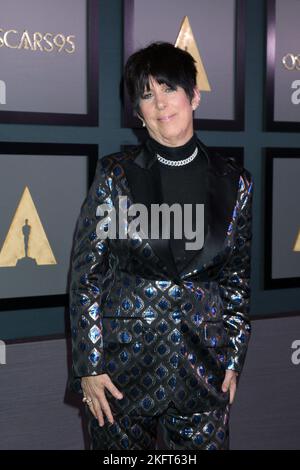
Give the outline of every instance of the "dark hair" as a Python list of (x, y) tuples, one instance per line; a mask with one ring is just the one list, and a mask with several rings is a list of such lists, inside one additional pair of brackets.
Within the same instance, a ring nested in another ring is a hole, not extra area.
[(130, 99), (136, 112), (139, 112), (139, 101), (145, 90), (149, 90), (149, 76), (151, 75), (159, 84), (163, 83), (176, 90), (177, 86), (182, 87), (191, 101), (194, 95), (194, 88), (196, 85), (196, 79), (197, 71), (194, 58), (188, 52), (176, 47), (172, 44), (167, 42), (155, 42), (146, 47), (139, 50), (134, 53), (129, 57), (125, 66), (124, 78)]

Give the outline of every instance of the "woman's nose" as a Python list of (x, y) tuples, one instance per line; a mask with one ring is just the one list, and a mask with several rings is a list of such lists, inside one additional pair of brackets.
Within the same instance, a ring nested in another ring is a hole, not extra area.
[(156, 98), (156, 104), (158, 109), (160, 109), (160, 110), (165, 108), (166, 104), (164, 98), (161, 96), (160, 96)]

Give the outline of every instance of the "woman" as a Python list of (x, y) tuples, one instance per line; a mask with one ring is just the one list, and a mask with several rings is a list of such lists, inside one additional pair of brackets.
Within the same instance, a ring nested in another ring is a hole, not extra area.
[[(150, 135), (145, 143), (132, 150), (109, 155), (99, 160), (94, 181), (81, 211), (76, 231), (71, 274), (70, 303), (73, 349), (73, 382), (84, 395), (93, 449), (229, 449), (228, 419), (237, 384), (237, 376), (241, 375), (251, 331), (249, 318), (251, 219), (253, 186), (251, 174), (232, 160), (213, 153), (198, 139), (193, 129), (193, 112), (200, 104), (200, 93), (196, 86), (196, 69), (192, 55), (167, 43), (155, 43), (135, 53), (128, 59), (125, 69), (125, 82), (135, 111)], [(156, 237), (146, 229), (157, 224), (151, 211), (156, 203), (170, 208), (175, 202), (185, 215), (178, 219), (179, 209), (171, 220), (164, 212)], [(115, 224), (127, 210), (127, 227), (136, 221), (134, 207), (142, 210), (146, 207), (147, 219), (123, 236), (124, 226)], [(183, 227), (185, 231), (179, 239), (175, 232)], [(187, 249), (187, 241), (198, 241)]]

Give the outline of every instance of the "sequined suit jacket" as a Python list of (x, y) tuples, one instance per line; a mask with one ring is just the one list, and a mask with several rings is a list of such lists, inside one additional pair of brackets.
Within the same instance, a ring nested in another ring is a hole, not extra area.
[(113, 411), (154, 415), (163, 411), (171, 402), (183, 413), (201, 412), (224, 406), (229, 402), (229, 392), (221, 392), (221, 386), (227, 369), (233, 369), (241, 375), (251, 331), (249, 317), (250, 295), (250, 265), (253, 180), (250, 172), (230, 159), (212, 152), (198, 139), (198, 144), (208, 160), (206, 202), (208, 227), (203, 246), (182, 270), (178, 271), (166, 240), (156, 240), (139, 236), (123, 239), (100, 239), (97, 235), (97, 224), (109, 224), (109, 219), (99, 215), (96, 208), (104, 202), (118, 211), (120, 196), (127, 196), (128, 205), (139, 202), (147, 206), (161, 201), (161, 189), (155, 177), (156, 157), (148, 153), (145, 144), (131, 150), (108, 155), (98, 161), (95, 177), (78, 219), (75, 233), (69, 294), (72, 337), (72, 357), (71, 386), (81, 393), (80, 377), (107, 373), (125, 397), (119, 401), (106, 391)]

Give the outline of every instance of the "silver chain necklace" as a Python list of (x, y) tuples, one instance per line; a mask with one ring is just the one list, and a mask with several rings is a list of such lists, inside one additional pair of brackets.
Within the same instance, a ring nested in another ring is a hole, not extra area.
[(166, 159), (157, 153), (157, 158), (159, 161), (160, 162), (166, 165), (173, 166), (180, 166), (185, 165), (191, 162), (197, 156), (198, 152), (198, 147), (196, 147), (193, 153), (188, 157), (184, 159), (180, 160), (172, 160)]

